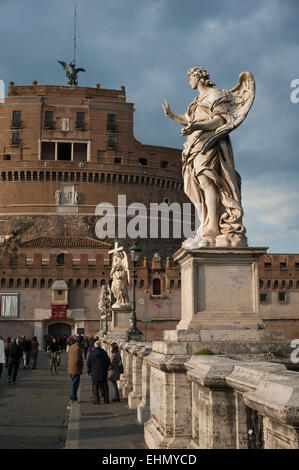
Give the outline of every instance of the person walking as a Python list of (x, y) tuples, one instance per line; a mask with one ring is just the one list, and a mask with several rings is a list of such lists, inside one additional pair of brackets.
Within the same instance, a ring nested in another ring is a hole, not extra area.
[(30, 353), (30, 358), (31, 368), (36, 370), (37, 358), (39, 350), (39, 343), (36, 336), (33, 336), (31, 342), (32, 345)]
[(22, 354), (22, 358), (21, 367), (22, 369), (26, 369), (27, 365), (27, 354), (26, 345), (27, 339), (26, 341), (25, 335), (21, 334), (18, 340), (18, 344), (21, 350)]
[(19, 367), (20, 360), (23, 354), (23, 352), (19, 344), (18, 345), (16, 339), (14, 339), (10, 345), (8, 347), (8, 383), (10, 383), (15, 384)]
[(4, 345), (5, 351), (5, 360), (6, 368), (8, 368), (8, 348), (9, 346), (12, 342), (11, 337), (7, 337), (7, 338)]
[(70, 374), (72, 386), (71, 396), (70, 399), (72, 403), (77, 402), (78, 398), (77, 393), (80, 383), (80, 377), (83, 371), (83, 363), (82, 346), (83, 338), (80, 334), (74, 343), (69, 347), (68, 354), (68, 373)]
[(108, 379), (110, 380), (113, 387), (114, 393), (114, 397), (111, 401), (120, 401), (119, 392), (117, 384), (117, 381), (119, 381), (120, 377), (122, 363), (121, 356), (119, 351), (118, 344), (114, 341), (111, 345), (111, 366), (108, 372)]
[(101, 348), (101, 344), (99, 340), (94, 343), (94, 349), (89, 355), (87, 361), (87, 371), (88, 375), (91, 375), (93, 395), (93, 404), (100, 404), (100, 394), (102, 395), (106, 404), (110, 403), (109, 402), (109, 392), (107, 380), (108, 378), (108, 369), (111, 364), (110, 358), (104, 349)]
[(1, 379), (3, 369), (3, 365), (5, 361), (5, 350), (3, 337), (0, 334), (0, 381)]
[(86, 336), (84, 336), (84, 341), (83, 345), (84, 353), (84, 358), (86, 361), (89, 345), (89, 338)]

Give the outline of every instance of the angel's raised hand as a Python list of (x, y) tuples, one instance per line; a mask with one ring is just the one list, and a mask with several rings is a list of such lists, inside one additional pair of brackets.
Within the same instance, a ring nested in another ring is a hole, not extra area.
[(171, 112), (170, 107), (167, 101), (164, 98), (164, 104), (162, 104), (162, 107), (164, 112), (166, 116), (170, 118), (172, 113)]

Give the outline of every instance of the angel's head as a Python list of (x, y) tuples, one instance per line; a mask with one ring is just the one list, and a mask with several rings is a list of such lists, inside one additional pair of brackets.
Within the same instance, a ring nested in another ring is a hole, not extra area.
[(190, 80), (190, 85), (192, 89), (196, 89), (199, 82), (203, 84), (205, 86), (211, 87), (215, 86), (215, 82), (214, 84), (210, 79), (209, 73), (202, 67), (195, 67), (190, 69), (186, 72)]

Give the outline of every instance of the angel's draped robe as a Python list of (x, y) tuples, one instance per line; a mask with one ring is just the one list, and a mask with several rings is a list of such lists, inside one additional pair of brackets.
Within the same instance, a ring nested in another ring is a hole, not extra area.
[[(197, 209), (201, 224), (200, 231), (203, 238), (209, 221), (209, 216), (204, 195), (198, 180), (199, 174), (204, 174), (214, 182), (219, 196), (219, 215), (218, 219), (219, 229), (219, 235), (224, 234), (237, 234), (242, 239), (246, 231), (242, 223), (243, 210), (241, 206), (241, 178), (235, 169), (233, 152), (229, 136), (219, 140), (204, 154), (202, 150), (205, 143), (216, 131), (195, 131), (187, 138), (182, 155), (183, 167), (184, 188), (185, 192)], [(227, 124), (232, 119), (229, 113), (230, 99), (230, 93), (225, 90), (213, 90), (211, 94), (202, 97), (198, 95), (189, 106), (185, 115), (189, 123), (209, 120), (217, 116), (222, 116)]]

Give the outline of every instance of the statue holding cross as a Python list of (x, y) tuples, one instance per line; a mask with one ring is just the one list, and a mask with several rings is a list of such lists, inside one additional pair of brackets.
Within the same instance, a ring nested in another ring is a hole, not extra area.
[(112, 279), (112, 283), (111, 290), (116, 300), (112, 307), (124, 308), (130, 306), (130, 303), (128, 293), (128, 285), (130, 281), (129, 269), (128, 264), (128, 258), (126, 253), (123, 248), (118, 246), (118, 241), (115, 241), (114, 249), (109, 251), (109, 254), (113, 254), (112, 268), (110, 274)]

